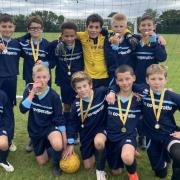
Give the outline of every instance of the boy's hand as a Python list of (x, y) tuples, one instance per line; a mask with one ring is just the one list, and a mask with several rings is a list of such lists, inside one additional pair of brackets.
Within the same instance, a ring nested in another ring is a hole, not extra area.
[(42, 64), (42, 60), (37, 60), (35, 64), (38, 65), (38, 64)]
[(132, 49), (133, 50), (135, 50), (139, 43), (139, 40), (134, 37), (130, 32), (126, 32), (128, 33), (125, 33), (124, 38), (125, 36), (125, 40), (126, 38), (128, 42)]
[(5, 45), (2, 43), (0, 43), (0, 51), (3, 51), (5, 49)]
[(109, 102), (107, 103), (113, 105), (115, 102), (115, 93), (111, 91), (106, 97), (106, 101)]
[(119, 33), (117, 33), (108, 40), (112, 43), (110, 44), (113, 44), (117, 46), (119, 46), (120, 41), (119, 37)]
[(166, 41), (163, 36), (159, 36), (158, 39), (158, 43), (164, 46), (167, 44)]
[(33, 83), (33, 86), (31, 91), (36, 92), (37, 92), (38, 88), (40, 88), (44, 85), (42, 84), (44, 83), (37, 81)]
[(74, 150), (74, 145), (68, 145), (66, 149), (64, 150), (63, 155), (63, 159), (67, 160), (65, 159), (67, 159), (73, 154)]
[(176, 132), (178, 131), (175, 131), (169, 135), (172, 136), (176, 138), (179, 138), (180, 140), (180, 131)]

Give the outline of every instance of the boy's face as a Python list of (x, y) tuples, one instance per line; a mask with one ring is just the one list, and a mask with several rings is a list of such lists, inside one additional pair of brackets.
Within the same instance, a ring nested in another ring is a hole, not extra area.
[(92, 88), (92, 84), (88, 84), (90, 83), (86, 80), (78, 82), (77, 82), (75, 86), (75, 90), (76, 92), (79, 96), (79, 97), (83, 99), (86, 98), (91, 95)]
[(152, 20), (147, 20), (149, 19), (142, 21), (139, 26), (139, 30), (140, 32), (143, 36), (147, 36), (146, 33), (146, 32), (150, 32), (155, 30), (155, 26)]
[(0, 33), (2, 36), (2, 37), (6, 38), (10, 38), (14, 32), (15, 30), (15, 25), (13, 23), (9, 22), (1, 22), (0, 25)]
[(114, 21), (111, 26), (111, 27), (113, 31), (113, 32), (121, 34), (119, 35), (121, 36), (122, 35), (124, 31), (127, 27), (127, 23), (125, 21), (121, 21), (117, 22), (119, 21)]
[(100, 23), (101, 22), (90, 22), (88, 26), (87, 25), (86, 30), (90, 38), (97, 38), (100, 33), (102, 29)]
[(63, 40), (65, 44), (69, 45), (73, 45), (75, 41), (76, 38), (76, 34), (75, 30), (71, 29), (64, 29), (62, 35), (61, 34), (62, 40)]
[(38, 82), (42, 83), (42, 85), (40, 89), (42, 89), (46, 87), (50, 78), (48, 73), (45, 71), (38, 71), (40, 72), (35, 72), (37, 73), (33, 76), (33, 80), (34, 82)]
[(43, 29), (40, 23), (39, 25), (38, 23), (32, 22), (28, 28), (28, 32), (29, 32), (32, 38), (40, 38), (41, 35), (43, 31)]
[(150, 75), (146, 78), (146, 80), (150, 87), (154, 92), (160, 92), (162, 91), (164, 87), (167, 82), (167, 81), (163, 73), (158, 73)]
[(132, 90), (132, 86), (135, 80), (135, 76), (134, 75), (130, 75), (132, 74), (128, 71), (127, 72), (121, 73), (117, 73), (116, 78), (116, 84), (120, 87), (120, 91), (127, 93), (127, 92), (131, 92)]

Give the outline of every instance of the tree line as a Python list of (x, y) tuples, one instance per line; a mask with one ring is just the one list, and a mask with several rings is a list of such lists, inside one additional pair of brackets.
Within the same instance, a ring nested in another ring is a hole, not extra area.
[[(16, 26), (16, 31), (19, 32), (23, 32), (27, 29), (26, 28), (27, 19), (31, 16), (40, 15), (38, 16), (42, 17), (44, 25), (44, 31), (47, 32), (59, 32), (61, 24), (64, 22), (65, 18), (63, 15), (59, 15), (59, 16), (51, 11), (47, 11), (45, 10), (43, 11), (37, 11), (33, 12), (29, 15), (22, 15), (24, 14), (15, 15), (13, 16)], [(163, 13), (159, 15), (156, 10), (150, 9), (146, 9), (143, 15), (147, 14), (151, 16), (155, 19), (157, 27), (157, 31), (158, 33), (169, 34), (176, 34), (180, 33), (180, 10), (169, 10), (162, 12)], [(85, 26), (85, 20), (83, 19), (74, 19), (73, 21), (77, 24), (78, 28), (78, 30), (84, 30)], [(108, 17), (112, 17), (116, 12), (111, 12)], [(108, 25), (110, 25), (110, 21), (109, 20), (109, 24), (105, 24)], [(3, 14), (1, 13), (0, 13), (1, 16)], [(139, 16), (138, 19), (140, 18)]]

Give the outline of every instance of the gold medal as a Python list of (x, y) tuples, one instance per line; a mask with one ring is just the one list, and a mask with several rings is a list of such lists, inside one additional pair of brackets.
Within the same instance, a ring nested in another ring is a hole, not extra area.
[(160, 129), (160, 125), (159, 124), (155, 124), (154, 128), (155, 126), (155, 129)]
[(81, 124), (81, 128), (84, 128), (84, 124)]
[(150, 89), (150, 93), (152, 104), (153, 109), (156, 121), (156, 123), (154, 127), (156, 128), (154, 129), (159, 129), (160, 127), (159, 121), (162, 108), (164, 98), (165, 92), (165, 90), (162, 91), (159, 104), (158, 106), (158, 110), (156, 112), (156, 106), (154, 98), (154, 94), (152, 90), (153, 89)]
[(125, 127), (123, 127), (122, 129), (121, 127), (121, 132), (125, 133), (127, 131)]
[(31, 44), (32, 52), (34, 61), (35, 63), (38, 59), (39, 55), (39, 49), (40, 43), (38, 39), (37, 47), (35, 50), (34, 44), (32, 38), (30, 42)]
[(67, 55), (65, 50), (65, 58), (63, 58), (67, 60), (65, 61), (67, 65), (68, 71), (67, 73), (70, 77), (71, 75), (71, 59), (74, 52), (75, 44), (75, 42), (72, 46), (72, 49), (71, 54), (69, 59), (70, 63), (68, 65), (67, 59)]
[(120, 99), (120, 96), (119, 95), (117, 96), (118, 106), (120, 120), (124, 126), (124, 127), (121, 128), (121, 132), (125, 133), (127, 130), (125, 127), (126, 122), (128, 117), (128, 115), (132, 101), (133, 94), (132, 96), (132, 93), (128, 102), (128, 105), (127, 106), (125, 115), (123, 115), (122, 110)]
[(85, 124), (83, 124), (85, 120), (87, 117), (87, 116), (92, 104), (94, 95), (94, 93), (92, 90), (92, 96), (91, 94), (90, 100), (88, 104), (88, 106), (84, 114), (83, 109), (83, 105), (82, 98), (80, 98), (80, 110), (82, 125), (81, 126), (83, 129), (84, 125)]

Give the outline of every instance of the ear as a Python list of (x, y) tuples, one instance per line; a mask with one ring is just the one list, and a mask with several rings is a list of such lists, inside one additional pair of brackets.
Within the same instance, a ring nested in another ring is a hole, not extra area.
[(136, 80), (136, 76), (134, 74), (133, 76), (133, 82), (137, 81)]
[(149, 80), (147, 76), (146, 79), (147, 84), (149, 84)]

